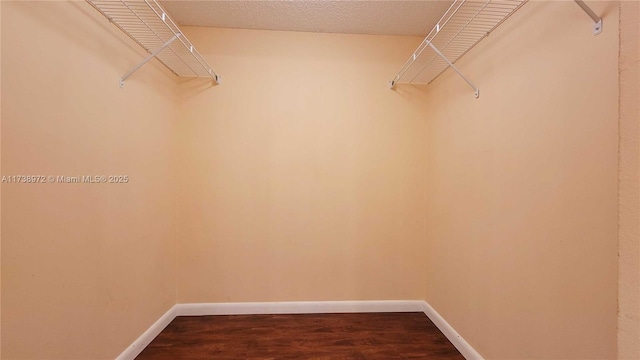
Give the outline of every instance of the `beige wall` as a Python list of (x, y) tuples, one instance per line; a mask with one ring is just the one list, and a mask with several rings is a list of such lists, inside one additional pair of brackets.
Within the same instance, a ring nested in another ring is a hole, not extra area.
[[(122, 90), (117, 85), (118, 77), (143, 57), (141, 50), (84, 2), (2, 2), (2, 174), (128, 174), (129, 185), (2, 184), (2, 244), (2, 358), (112, 359), (176, 302), (410, 299), (426, 298), (485, 358), (614, 358), (616, 350), (616, 322), (618, 127), (618, 5), (590, 2), (596, 12), (606, 14), (604, 33), (594, 38), (588, 18), (574, 3), (531, 2), (458, 64), (482, 88), (479, 100), (451, 70), (427, 88), (403, 86), (391, 92), (385, 84), (421, 40), (417, 38), (186, 28), (185, 32), (224, 77), (224, 85), (212, 88), (200, 80), (182, 81), (180, 89), (163, 67), (152, 61), (129, 79)], [(636, 4), (623, 4), (620, 65), (620, 267), (619, 358), (637, 358), (638, 272), (637, 187), (637, 82), (637, 58), (629, 58), (638, 21), (630, 17)]]
[(460, 69), (480, 86), (480, 99), (475, 100), (472, 90), (450, 70), (429, 87), (427, 131), (427, 222), (429, 250), (424, 260), (428, 267), (426, 300), (486, 359), (610, 359), (616, 357), (617, 198), (618, 104), (618, 3), (590, 3), (596, 12), (605, 15), (604, 33), (593, 37), (590, 19), (572, 2), (530, 2), (459, 62)]
[(122, 174), (131, 176), (129, 184), (2, 184), (2, 359), (113, 359), (175, 303), (175, 221), (177, 92), (178, 87), (172, 75), (156, 63), (147, 65), (129, 79), (123, 90), (118, 87), (118, 78), (145, 55), (138, 47), (85, 2), (2, 2), (2, 175), (99, 175)]
[(639, 143), (640, 129), (640, 43), (640, 1), (622, 1), (620, 9), (620, 62), (619, 66), (620, 86), (620, 125), (619, 216), (619, 253), (618, 326), (618, 359), (640, 359), (640, 192), (640, 147)]
[(393, 92), (386, 84), (421, 39), (408, 37), (323, 34), (195, 28), (185, 28), (185, 33), (224, 78), (224, 85), (211, 90), (187, 84), (182, 105), (183, 117), (180, 128), (178, 302), (403, 299), (423, 299), (425, 278), (423, 256), (425, 249), (425, 133), (424, 95), (412, 86)]
[[(1, 246), (2, 242), (1, 237), (2, 232), (1, 231), (1, 205), (0, 208), (0, 338), (2, 340), (1, 323), (1, 316), (2, 310), (1, 302), (2, 294), (1, 290), (2, 288), (1, 283), (2, 265), (1, 258), (2, 260), (1, 251)], [(2, 30), (2, 6), (0, 6), (0, 85), (1, 83), (1, 79), (2, 67), (1, 63), (2, 55), (2, 48), (1, 44), (2, 34), (1, 28)], [(2, 116), (0, 110), (0, 159), (1, 157), (1, 132)], [(2, 358), (2, 345), (0, 339), (0, 359)], [(2, 108), (1, 89), (0, 90), (0, 109)], [(1, 194), (2, 190), (0, 185), (0, 205), (1, 203)], [(0, 163), (0, 174), (2, 174), (1, 167), (1, 160)]]

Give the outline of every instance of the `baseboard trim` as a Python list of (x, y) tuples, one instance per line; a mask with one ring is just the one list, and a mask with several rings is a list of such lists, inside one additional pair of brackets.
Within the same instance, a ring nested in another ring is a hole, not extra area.
[(420, 300), (384, 300), (382, 301), (312, 301), (290, 302), (254, 302), (232, 303), (194, 303), (176, 304), (169, 310), (115, 359), (118, 360), (134, 360), (173, 319), (177, 316), (237, 315), (256, 314), (294, 314), (327, 313), (385, 312), (424, 312), (427, 316), (460, 352), (468, 360), (484, 360), (482, 356), (432, 307), (427, 302)]
[(482, 356), (446, 321), (432, 306), (426, 302), (422, 302), (424, 312), (427, 316), (449, 340), (464, 357), (468, 360), (484, 360)]
[(154, 323), (124, 351), (114, 360), (134, 360), (155, 338), (176, 316), (176, 307), (175, 305), (164, 314)]
[(177, 304), (177, 316), (223, 315), (262, 314), (288, 314), (333, 313), (378, 312), (415, 312), (423, 311), (423, 301), (415, 300), (391, 300), (387, 301), (312, 301), (290, 302), (257, 302), (235, 303), (199, 303)]

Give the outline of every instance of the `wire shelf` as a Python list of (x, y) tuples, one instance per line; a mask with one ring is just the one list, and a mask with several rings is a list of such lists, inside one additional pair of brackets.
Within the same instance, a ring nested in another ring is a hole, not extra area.
[(215, 73), (181, 31), (163, 8), (154, 0), (86, 0), (90, 4), (106, 17), (111, 22), (147, 51), (151, 55), (123, 77), (122, 81), (154, 56), (175, 74), (182, 77), (210, 77), (219, 84), (219, 76)]
[[(427, 36), (404, 65), (391, 83), (392, 87), (398, 84), (429, 84), (450, 66), (459, 73), (457, 69), (452, 65), (524, 4), (528, 0), (455, 0), (436, 25)], [(478, 89), (468, 80), (463, 77), (476, 91), (476, 97)]]

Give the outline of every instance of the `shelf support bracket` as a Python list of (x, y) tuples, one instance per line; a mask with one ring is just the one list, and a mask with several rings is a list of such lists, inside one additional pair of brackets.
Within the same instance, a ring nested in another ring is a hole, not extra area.
[(443, 59), (457, 74), (475, 90), (475, 97), (479, 99), (479, 88), (472, 83), (466, 76), (464, 76), (456, 66), (441, 52), (429, 41), (427, 41), (427, 45), (428, 45), (433, 49), (435, 53)]
[(178, 39), (181, 33), (175, 35), (160, 47), (148, 56), (141, 62), (134, 67), (123, 76), (120, 80), (120, 87), (123, 88), (124, 86), (124, 81), (142, 66), (155, 57), (163, 50), (167, 47), (173, 42)]
[(603, 28), (602, 18), (597, 15), (583, 0), (574, 0), (577, 5), (594, 21), (593, 29), (594, 35), (597, 35), (601, 33)]

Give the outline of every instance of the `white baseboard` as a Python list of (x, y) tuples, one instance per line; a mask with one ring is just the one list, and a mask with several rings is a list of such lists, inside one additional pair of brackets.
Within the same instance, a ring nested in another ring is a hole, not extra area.
[(170, 309), (153, 324), (138, 338), (117, 357), (116, 360), (134, 360), (154, 339), (176, 316), (176, 307), (175, 305)]
[(235, 315), (250, 314), (295, 314), (328, 313), (386, 312), (424, 312), (429, 318), (467, 360), (483, 360), (482, 356), (466, 342), (442, 316), (426, 302), (421, 300), (389, 300), (387, 301), (313, 301), (291, 302), (255, 302), (233, 303), (195, 303), (177, 304), (168, 311), (124, 351), (115, 360), (134, 360), (137, 355), (177, 316)]
[(484, 360), (482, 356), (441, 316), (438, 312), (425, 301), (422, 303), (424, 312), (427, 316), (449, 340), (464, 357), (468, 360)]
[(368, 312), (416, 312), (423, 311), (424, 301), (416, 300), (391, 300), (387, 301), (312, 301), (290, 302), (257, 302), (235, 303), (200, 303), (180, 304), (176, 305), (177, 309), (177, 316), (220, 315), (265, 314), (292, 314), (325, 313), (345, 313)]

